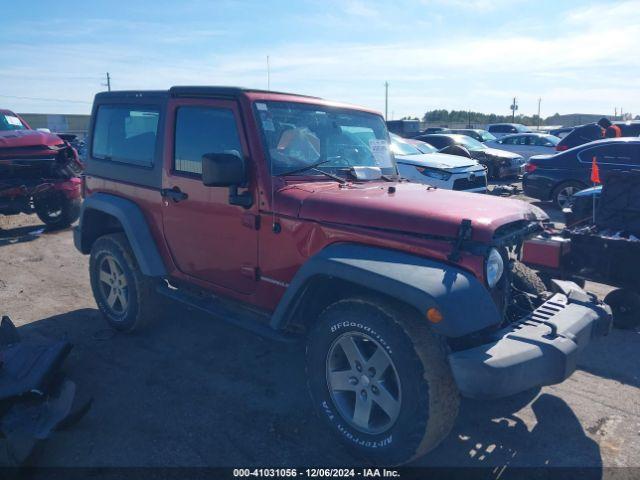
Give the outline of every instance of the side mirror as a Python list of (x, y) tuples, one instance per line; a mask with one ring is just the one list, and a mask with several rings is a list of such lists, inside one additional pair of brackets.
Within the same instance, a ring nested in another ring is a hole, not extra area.
[(48, 128), (38, 128), (35, 130), (45, 133), (51, 133), (51, 130)]
[(225, 187), (238, 186), (244, 184), (246, 180), (246, 168), (245, 161), (242, 157), (235, 153), (208, 153), (202, 156), (202, 181), (205, 186), (216, 187)]
[(209, 153), (202, 156), (202, 181), (205, 186), (214, 187), (229, 187), (229, 204), (236, 205), (246, 208), (250, 208), (253, 204), (253, 196), (250, 191), (238, 192), (238, 187), (243, 186), (247, 180), (246, 163), (245, 159), (235, 152), (230, 153)]

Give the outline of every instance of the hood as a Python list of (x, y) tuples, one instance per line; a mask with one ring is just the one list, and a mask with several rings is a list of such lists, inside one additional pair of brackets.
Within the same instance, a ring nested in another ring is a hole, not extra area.
[(441, 169), (445, 170), (448, 169), (458, 168), (478, 165), (477, 161), (466, 157), (440, 153), (428, 153), (430, 154), (412, 155), (395, 155), (395, 158), (403, 162), (425, 167)]
[(523, 157), (519, 154), (503, 150), (492, 148), (488, 148), (484, 150), (482, 150), (486, 155), (490, 155), (490, 156), (508, 159), (520, 158)]
[[(358, 226), (416, 234), (432, 235), (455, 238), (462, 219), (472, 220), (472, 239), (481, 242), (490, 242), (498, 228), (508, 223), (524, 220), (534, 221), (547, 220), (547, 215), (540, 209), (523, 201), (472, 193), (438, 189), (415, 183), (377, 183), (349, 185), (340, 187), (335, 184), (320, 183), (316, 184), (308, 183), (291, 185), (277, 192), (276, 203), (279, 212), (308, 220)], [(388, 193), (391, 186), (395, 187), (395, 193)]]
[(64, 142), (56, 135), (50, 133), (33, 130), (11, 130), (9, 131), (0, 131), (0, 149), (5, 148), (36, 147), (46, 147), (58, 145)]
[(580, 191), (573, 194), (573, 197), (590, 197), (593, 195), (598, 195), (600, 194), (602, 190), (602, 186), (600, 184), (599, 186), (591, 187)]

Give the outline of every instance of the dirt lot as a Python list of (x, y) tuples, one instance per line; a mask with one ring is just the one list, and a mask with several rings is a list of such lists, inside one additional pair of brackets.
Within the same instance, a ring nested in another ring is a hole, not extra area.
[[(38, 460), (39, 466), (228, 466), (347, 465), (356, 462), (322, 426), (311, 411), (305, 387), (302, 348), (276, 344), (173, 304), (149, 331), (134, 335), (114, 334), (105, 328), (89, 290), (87, 260), (73, 248), (71, 230), (48, 234), (34, 217), (0, 218), (0, 311), (10, 315), (24, 336), (67, 337), (76, 345), (66, 364), (66, 372), (96, 400), (90, 413), (72, 430), (47, 443)], [(440, 447), (416, 464), (432, 466), (496, 466), (489, 476), (502, 479), (515, 466), (591, 466), (586, 478), (638, 478), (640, 469), (615, 469), (605, 467), (640, 467), (640, 331), (613, 331), (610, 336), (596, 341), (580, 361), (578, 371), (565, 383), (497, 402), (483, 403), (464, 401), (454, 431)], [(606, 287), (587, 285), (602, 295)]]

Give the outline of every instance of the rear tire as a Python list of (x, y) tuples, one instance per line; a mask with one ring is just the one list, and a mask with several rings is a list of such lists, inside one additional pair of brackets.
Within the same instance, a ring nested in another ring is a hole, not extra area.
[(572, 195), (583, 189), (587, 188), (587, 186), (577, 181), (567, 181), (563, 182), (555, 187), (552, 193), (551, 199), (555, 206), (561, 210), (564, 208), (568, 208), (571, 204), (570, 199), (571, 195)]
[(55, 194), (35, 201), (35, 210), (37, 215), (41, 221), (51, 228), (65, 228), (69, 226), (79, 218), (81, 205), (81, 199), (68, 199), (62, 194)]
[[(402, 464), (426, 453), (436, 447), (449, 433), (457, 416), (459, 404), (459, 394), (446, 359), (445, 345), (412, 310), (365, 298), (349, 298), (333, 303), (322, 312), (310, 334), (307, 349), (307, 367), (308, 383), (313, 403), (319, 414), (346, 445), (359, 454), (378, 463), (388, 465)], [(356, 345), (351, 358), (347, 353), (350, 345)], [(359, 358), (361, 369), (354, 363), (353, 358)]]
[(157, 282), (152, 277), (148, 277), (142, 274), (126, 237), (124, 233), (115, 233), (99, 237), (93, 245), (90, 255), (90, 280), (93, 293), (97, 306), (111, 327), (120, 331), (131, 332), (139, 329), (146, 325), (160, 313), (159, 296), (156, 291)]
[(611, 292), (605, 297), (604, 302), (611, 307), (613, 315), (613, 323), (616, 328), (623, 329), (631, 329), (640, 326), (640, 294), (628, 289), (618, 289)]

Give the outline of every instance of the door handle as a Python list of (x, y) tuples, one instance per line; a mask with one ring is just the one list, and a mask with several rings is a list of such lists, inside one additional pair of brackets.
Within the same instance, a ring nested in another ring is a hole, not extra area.
[(173, 202), (177, 203), (184, 200), (188, 199), (188, 194), (181, 191), (178, 187), (174, 187), (170, 189), (162, 189), (160, 192), (162, 197), (166, 198), (170, 198)]

